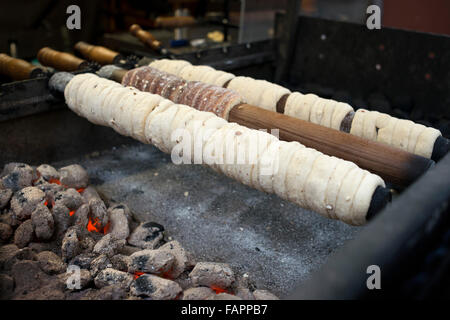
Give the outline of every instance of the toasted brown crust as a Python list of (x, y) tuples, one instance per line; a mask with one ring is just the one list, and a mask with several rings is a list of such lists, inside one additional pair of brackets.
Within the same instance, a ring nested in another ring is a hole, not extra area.
[(340, 130), (341, 131), (348, 133), (350, 133), (352, 123), (355, 113), (354, 111), (350, 111), (344, 118), (341, 123)]
[(284, 114), (285, 108), (286, 103), (288, 98), (290, 94), (291, 93), (289, 93), (282, 96), (277, 103), (276, 108), (276, 110), (279, 114), (280, 113)]

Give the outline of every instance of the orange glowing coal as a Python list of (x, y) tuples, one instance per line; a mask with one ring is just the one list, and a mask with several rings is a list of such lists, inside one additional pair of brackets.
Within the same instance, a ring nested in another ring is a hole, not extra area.
[(75, 210), (73, 210), (69, 212), (69, 215), (72, 216), (75, 214)]
[(225, 293), (232, 294), (226, 290), (213, 285), (210, 288), (214, 291), (215, 291), (216, 294)]
[(53, 179), (48, 179), (50, 180), (47, 182), (52, 183), (56, 184), (61, 185), (61, 183), (59, 179), (51, 178)]
[(136, 271), (135, 273), (134, 271), (134, 279), (138, 279), (140, 276), (144, 274), (144, 272), (140, 272)]
[[(59, 179), (53, 178), (51, 179), (49, 179), (48, 182), (51, 183), (61, 185), (67, 188), (67, 186), (63, 185)], [(80, 188), (76, 190), (78, 193), (82, 193), (85, 189), (86, 188)]]
[(100, 228), (98, 218), (94, 219), (94, 221), (91, 220), (93, 219), (89, 217), (88, 225), (87, 226), (87, 230), (90, 232), (95, 232), (104, 234), (108, 234), (107, 233), (109, 229), (109, 222), (103, 229), (103, 230)]

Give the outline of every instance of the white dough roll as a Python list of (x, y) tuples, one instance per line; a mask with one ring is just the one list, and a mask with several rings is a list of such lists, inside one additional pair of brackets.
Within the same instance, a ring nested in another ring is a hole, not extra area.
[(258, 165), (259, 175), (259, 185), (261, 186), (262, 190), (268, 193), (273, 193), (273, 185), (274, 179), (278, 171), (280, 158), (279, 160), (280, 152), (284, 144), (289, 144), (286, 142), (278, 140), (274, 140), (261, 155)]
[(274, 136), (264, 131), (257, 131), (257, 140), (255, 146), (256, 150), (255, 152), (253, 148), (252, 153), (256, 152), (256, 164), (253, 166), (251, 174), (251, 186), (261, 191), (265, 191), (264, 190), (260, 183), (260, 176), (267, 173), (267, 158), (265, 159), (262, 158), (263, 155), (272, 143), (279, 140)]
[(318, 124), (320, 125), (324, 116), (324, 110), (326, 103), (327, 105), (327, 100), (325, 99), (321, 98), (317, 99), (313, 106), (311, 108), (309, 121), (313, 123)]
[(287, 190), (287, 175), (289, 171), (291, 161), (296, 151), (306, 147), (295, 141), (285, 143), (280, 147), (279, 162), (277, 174), (274, 177), (273, 183), (273, 187), (278, 196), (283, 197), (281, 198), (288, 199)]
[(416, 145), (414, 151), (414, 153), (420, 155), (424, 157), (431, 158), (435, 141), (440, 135), (441, 137), (441, 133), (440, 131), (430, 127), (427, 127), (426, 129), (422, 131), (420, 135), (418, 136)]
[(296, 203), (303, 207), (307, 207), (306, 205), (305, 190), (305, 186), (307, 178), (312, 170), (313, 165), (316, 159), (322, 154), (315, 149), (307, 148), (297, 149), (291, 161), (292, 171), (288, 174), (286, 182), (287, 184), (287, 193), (288, 199), (295, 203)]
[(185, 115), (181, 125), (178, 126), (178, 128), (184, 128), (191, 138), (191, 151), (192, 163), (197, 164), (203, 163), (203, 152), (202, 148), (205, 141), (204, 133), (205, 126), (205, 122), (215, 116), (212, 112), (203, 112), (199, 114), (195, 112), (193, 113), (190, 112)]
[(158, 104), (165, 99), (160, 96), (156, 95), (146, 95), (145, 97), (141, 97), (140, 101), (135, 106), (131, 115), (132, 137), (144, 143), (148, 143), (145, 137), (145, 129), (146, 119)]
[(312, 169), (304, 185), (304, 197), (306, 205), (313, 210), (320, 213), (326, 217), (330, 218), (329, 211), (331, 211), (330, 205), (326, 203), (326, 192), (331, 177), (337, 165), (341, 161), (337, 158), (321, 154), (315, 161), (313, 164)]
[(382, 143), (431, 159), (435, 141), (441, 134), (439, 130), (421, 125), (409, 120), (398, 119), (385, 114), (374, 111), (370, 111), (363, 109), (359, 109), (355, 114), (353, 119), (350, 133), (361, 137)]
[(328, 182), (327, 188), (325, 192), (325, 197), (324, 201), (326, 210), (329, 217), (334, 219), (338, 219), (336, 212), (336, 206), (338, 196), (341, 188), (342, 182), (350, 170), (357, 167), (353, 162), (345, 161), (339, 161), (332, 174)]
[(317, 95), (311, 94), (306, 94), (304, 95), (298, 92), (293, 92), (295, 93), (290, 94), (286, 102), (285, 110), (285, 114), (294, 117), (307, 121), (310, 121), (310, 115), (312, 107), (319, 98)]
[(366, 223), (366, 216), (359, 213), (361, 212), (368, 212), (369, 208), (373, 194), (378, 187), (385, 187), (385, 183), (379, 176), (371, 174), (366, 171), (363, 179), (354, 197), (350, 217), (351, 215), (351, 225), (362, 225)]
[[(313, 210), (328, 218), (336, 218), (347, 223), (358, 225), (363, 224), (374, 192), (378, 186), (385, 186), (381, 178), (359, 168), (355, 164), (333, 157), (327, 156), (313, 149), (307, 148), (296, 142), (285, 142), (266, 132), (246, 128), (235, 123), (230, 123), (209, 112), (202, 112), (184, 105), (179, 105), (154, 94), (137, 92), (132, 88), (116, 87), (112, 81), (101, 79), (94, 75), (84, 76), (75, 76), (68, 84), (65, 91), (66, 101), (70, 109), (76, 111), (82, 116), (105, 124), (123, 134), (127, 134), (141, 141), (153, 144), (166, 153), (180, 152), (178, 141), (172, 139), (174, 132), (178, 129), (184, 130), (190, 137), (186, 149), (177, 155), (189, 157), (187, 164), (196, 160), (191, 149), (195, 145), (204, 146), (199, 153), (201, 162), (226, 175), (254, 188), (276, 194), (305, 208)], [(424, 130), (418, 137), (418, 143), (415, 147), (420, 149), (434, 132)], [(108, 82), (112, 85), (107, 95), (107, 86)], [(89, 93), (98, 95), (93, 98)]]
[(360, 186), (362, 180), (365, 174), (364, 170), (357, 167), (350, 170), (344, 178), (341, 183), (340, 191), (337, 198), (335, 212), (338, 219), (345, 222), (352, 225), (354, 220), (351, 214), (351, 210), (355, 194)]

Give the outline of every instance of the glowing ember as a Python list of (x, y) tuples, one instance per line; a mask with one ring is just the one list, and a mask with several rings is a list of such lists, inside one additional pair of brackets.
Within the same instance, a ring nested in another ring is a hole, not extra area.
[(96, 225), (98, 225), (98, 219), (95, 219), (94, 223), (93, 223), (91, 218), (89, 218), (89, 221), (87, 226), (87, 230), (90, 232), (101, 232), (99, 231), (101, 230), (97, 229)]
[(171, 275), (173, 271), (173, 267), (171, 268), (170, 269), (170, 270), (161, 273), (161, 270), (159, 270), (160, 274), (161, 277), (167, 279), (172, 280), (172, 276)]
[(50, 180), (47, 182), (52, 183), (56, 184), (61, 185), (61, 183), (59, 179), (48, 179)]
[(225, 293), (232, 294), (226, 290), (215, 286), (211, 286), (210, 288), (214, 291), (215, 291), (216, 294)]
[(144, 274), (144, 272), (140, 272), (136, 271), (134, 274), (134, 279), (136, 279), (140, 277), (140, 276)]
[(103, 230), (100, 228), (98, 218), (94, 219), (94, 221), (93, 222), (91, 218), (89, 218), (87, 229), (90, 232), (95, 232), (105, 234), (108, 232), (109, 228), (109, 222), (103, 229)]
[(69, 215), (72, 216), (75, 214), (75, 210), (71, 211), (70, 210)]
[(79, 188), (81, 189), (77, 189), (78, 194), (79, 193), (81, 193), (86, 189), (84, 188)]
[(103, 233), (106, 234), (107, 234), (109, 230), (110, 225), (109, 221), (105, 227), (104, 226)]

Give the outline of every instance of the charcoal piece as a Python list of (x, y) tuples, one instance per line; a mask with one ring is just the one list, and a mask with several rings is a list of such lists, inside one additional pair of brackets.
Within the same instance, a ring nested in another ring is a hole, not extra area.
[(235, 279), (234, 273), (228, 264), (221, 263), (205, 262), (198, 262), (195, 266), (190, 275), (192, 282), (195, 286), (201, 286), (214, 287), (222, 289), (227, 289), (234, 283)]
[(113, 266), (109, 259), (106, 255), (102, 254), (103, 255), (100, 255), (96, 258), (92, 260), (90, 267), (90, 271), (93, 277), (97, 277), (96, 276), (100, 271)]
[(36, 256), (35, 252), (33, 252), (30, 248), (26, 248), (20, 249), (14, 244), (5, 245), (0, 248), (0, 269), (5, 270), (10, 270), (13, 265), (17, 262), (21, 260), (35, 260)]
[(109, 229), (109, 233), (116, 239), (127, 239), (130, 233), (129, 222), (129, 210), (126, 206), (121, 204), (122, 205), (117, 205), (112, 207), (108, 209), (109, 221), (110, 224)]
[[(97, 241), (92, 237), (88, 235), (82, 235), (81, 238), (80, 243), (80, 247), (84, 254), (85, 253), (92, 253)], [(83, 232), (82, 234), (84, 234)]]
[(7, 211), (9, 212), (4, 212), (4, 213), (0, 215), (0, 222), (3, 223), (10, 225), (11, 227), (15, 227), (19, 225), (20, 223), (21, 222), (17, 219), (15, 217), (11, 211)]
[(84, 203), (90, 203), (88, 202), (92, 199), (100, 199), (101, 201), (101, 198), (95, 188), (91, 186), (87, 186), (81, 193), (82, 198), (83, 196)]
[(21, 224), (16, 230), (14, 234), (14, 242), (19, 248), (23, 248), (29, 244), (33, 239), (34, 235), (34, 231), (31, 219), (29, 219)]
[(253, 296), (255, 297), (255, 300), (279, 300), (279, 298), (268, 291), (266, 290), (262, 290), (258, 289), (253, 292)]
[(40, 203), (44, 203), (45, 199), (45, 193), (36, 187), (25, 187), (13, 195), (11, 201), (11, 207), (12, 211), (16, 218), (22, 221), (30, 218), (31, 214), (36, 207)]
[(192, 280), (189, 276), (190, 271), (185, 271), (179, 276), (175, 279), (173, 280), (178, 283), (183, 290), (189, 289), (189, 288), (193, 287)]
[(182, 300), (206, 300), (216, 294), (215, 293), (212, 289), (211, 289), (207, 287), (197, 287), (193, 288), (190, 288), (184, 291)]
[(130, 258), (131, 257), (120, 254), (116, 254), (110, 259), (113, 268), (118, 270), (127, 272), (130, 259)]
[(93, 290), (88, 293), (83, 299), (88, 300), (121, 300), (125, 299), (126, 295), (126, 289), (120, 286), (110, 285), (112, 286), (107, 286), (102, 288), (98, 290)]
[(67, 267), (66, 265), (59, 256), (54, 253), (50, 251), (44, 251), (37, 254), (37, 260), (41, 269), (46, 273), (49, 274), (59, 274), (65, 271)]
[(117, 251), (119, 252), (117, 253), (122, 254), (126, 256), (129, 256), (134, 253), (143, 250), (140, 248), (128, 245), (125, 245), (125, 246)]
[(161, 225), (153, 222), (145, 222), (138, 226), (131, 234), (128, 239), (128, 243), (134, 246), (144, 249), (154, 249), (158, 247), (164, 237), (163, 233), (164, 229)]
[(124, 239), (115, 239), (111, 234), (107, 234), (101, 239), (100, 239), (94, 247), (93, 252), (96, 254), (104, 254), (110, 257), (117, 253), (119, 250), (125, 246), (126, 242)]
[(45, 196), (46, 200), (49, 204), (53, 204), (55, 202), (55, 198), (57, 193), (64, 190), (64, 187), (58, 184), (53, 183), (49, 183), (46, 181), (38, 180), (35, 184), (36, 187), (45, 193)]
[(39, 253), (43, 251), (51, 251), (57, 254), (61, 253), (60, 252), (60, 247), (57, 246), (56, 242), (33, 242), (29, 244), (28, 243), (28, 248), (30, 248), (33, 252), (38, 253)]
[(214, 295), (208, 298), (207, 300), (243, 300), (239, 297), (231, 294), (225, 293), (221, 293)]
[(1, 176), (0, 183), (0, 189), (10, 189), (14, 192), (18, 191), (26, 187), (32, 186), (33, 182), (37, 177), (33, 168), (28, 165), (21, 163), (8, 163), (4, 168)]
[(31, 248), (27, 247), (21, 249), (20, 248), (15, 257), (19, 260), (36, 260), (36, 254)]
[(1, 189), (0, 192), (0, 210), (6, 207), (11, 199), (13, 193), (12, 189)]
[(72, 188), (68, 188), (67, 190), (61, 191), (56, 194), (54, 200), (55, 205), (63, 205), (68, 208), (72, 211), (77, 209), (81, 206), (83, 202), (83, 198), (82, 197), (76, 190)]
[(16, 288), (15, 292), (18, 294), (23, 294), (40, 288), (49, 280), (49, 276), (44, 273), (40, 268), (38, 262), (34, 261), (26, 260), (16, 262), (12, 267), (11, 272), (15, 282)]
[(58, 238), (64, 235), (65, 233), (72, 224), (72, 218), (70, 215), (70, 210), (66, 207), (65, 206), (60, 204), (56, 204), (52, 209), (52, 212), (54, 220), (55, 233), (57, 237)]
[(103, 230), (107, 225), (109, 221), (108, 213), (107, 210), (106, 206), (102, 200), (96, 198), (92, 198), (89, 202), (90, 216), (93, 223), (98, 230)]
[(92, 261), (97, 257), (93, 254), (89, 253), (85, 253), (78, 255), (72, 259), (69, 263), (69, 265), (74, 265), (79, 267), (82, 269), (88, 269), (91, 267)]
[(144, 274), (139, 277), (133, 281), (130, 288), (130, 292), (132, 295), (139, 296), (149, 297), (154, 300), (172, 300), (178, 297), (178, 296), (182, 291), (182, 289), (176, 282), (156, 276), (147, 274)]
[(171, 269), (175, 261), (174, 255), (167, 251), (159, 250), (142, 250), (131, 255), (128, 266), (128, 272), (132, 273), (137, 272), (142, 272), (155, 274), (162, 275), (168, 273)]
[(36, 172), (38, 176), (42, 178), (46, 181), (59, 180), (60, 175), (59, 174), (57, 170), (53, 167), (47, 164), (42, 164), (36, 168)]
[(60, 275), (59, 278), (64, 285), (66, 289), (72, 290), (73, 291), (82, 290), (88, 287), (92, 284), (93, 279), (91, 274), (88, 270), (84, 269), (80, 269), (79, 278), (79, 282), (75, 284), (74, 282), (69, 282), (73, 280), (74, 272), (67, 272)]
[(9, 270), (14, 263), (18, 260), (17, 256), (19, 252), (19, 248), (14, 244), (9, 244), (0, 247), (0, 269), (7, 270)]
[(49, 209), (43, 204), (38, 204), (33, 212), (32, 211), (31, 218), (32, 223), (35, 233), (36, 237), (41, 240), (48, 240), (52, 237), (54, 230), (54, 221), (53, 216)]
[(84, 168), (79, 165), (75, 164), (76, 165), (70, 165), (59, 169), (60, 180), (63, 185), (67, 187), (72, 188), (79, 189), (87, 187), (89, 178), (87, 172)]
[(126, 288), (128, 288), (133, 280), (133, 276), (131, 274), (111, 268), (107, 268), (100, 271), (95, 278), (94, 282), (97, 288), (101, 288), (112, 285), (120, 286)]
[(186, 270), (190, 268), (194, 263), (192, 258), (190, 254), (180, 245), (178, 241), (171, 241), (160, 247), (158, 250), (165, 251), (171, 253), (175, 258), (172, 269), (170, 271), (166, 276), (172, 279), (176, 279), (180, 275)]
[(64, 261), (68, 261), (70, 260), (79, 254), (81, 250), (80, 246), (80, 242), (77, 235), (76, 228), (72, 227), (70, 228), (69, 228), (65, 234), (63, 239), (61, 248), (62, 254)]
[(11, 237), (13, 233), (13, 230), (10, 225), (4, 223), (0, 223), (0, 242), (6, 243)]
[(14, 279), (11, 277), (5, 274), (0, 274), (0, 299), (3, 300), (10, 299), (13, 293), (14, 289)]
[(235, 290), (235, 295), (243, 300), (255, 300), (255, 298), (251, 291), (247, 288), (244, 288), (240, 287)]
[(76, 211), (74, 215), (75, 220), (73, 224), (78, 225), (82, 227), (82, 228), (86, 228), (89, 221), (89, 212), (90, 214), (89, 205), (87, 204), (82, 204)]

